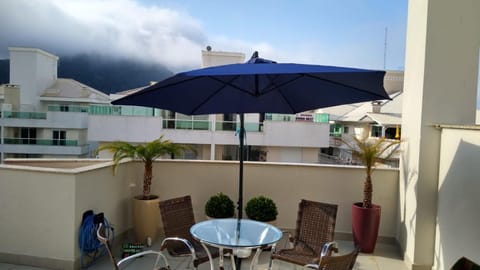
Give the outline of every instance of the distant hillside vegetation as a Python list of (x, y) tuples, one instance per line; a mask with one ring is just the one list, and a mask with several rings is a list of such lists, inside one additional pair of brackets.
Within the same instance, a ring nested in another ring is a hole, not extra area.
[[(150, 81), (159, 81), (174, 74), (163, 66), (159, 65), (148, 64), (131, 60), (127, 60), (113, 59), (91, 55), (72, 56), (60, 57), (58, 67), (58, 78), (69, 78), (74, 79), (107, 94), (148, 85)], [(0, 84), (9, 82), (9, 59), (0, 61)]]

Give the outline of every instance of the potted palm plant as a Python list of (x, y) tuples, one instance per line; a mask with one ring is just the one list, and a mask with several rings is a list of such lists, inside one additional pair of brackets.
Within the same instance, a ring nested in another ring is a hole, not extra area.
[(372, 203), (373, 186), (372, 181), (372, 174), (377, 163), (382, 161), (386, 161), (390, 159), (392, 155), (398, 152), (398, 148), (393, 148), (401, 142), (400, 140), (388, 140), (384, 137), (380, 138), (370, 138), (364, 136), (360, 138), (354, 137), (351, 142), (343, 141), (352, 152), (352, 157), (362, 162), (365, 167), (366, 176), (364, 181), (363, 190), (363, 198), (362, 202), (357, 202), (352, 205), (352, 231), (355, 245), (359, 246), (361, 251), (367, 253), (373, 252), (376, 242), (380, 222), (381, 208), (380, 206)]
[(220, 192), (210, 197), (207, 201), (205, 205), (205, 214), (210, 218), (229, 218), (234, 216), (234, 202), (230, 198), (230, 197)]
[(161, 137), (148, 143), (135, 145), (127, 142), (119, 141), (101, 145), (96, 152), (107, 150), (113, 153), (113, 172), (115, 173), (119, 163), (126, 158), (139, 159), (144, 163), (143, 190), (143, 194), (133, 197), (133, 224), (135, 235), (135, 240), (140, 243), (149, 243), (149, 240), (155, 240), (158, 234), (159, 209), (158, 206), (159, 199), (157, 195), (152, 195), (151, 193), (153, 160), (165, 155), (177, 155), (188, 147), (176, 144), (169, 140), (164, 140), (162, 135)]
[(278, 211), (275, 202), (270, 198), (262, 195), (250, 199), (247, 203), (245, 208), (245, 212), (248, 218), (258, 221), (265, 222), (274, 223), (278, 214)]

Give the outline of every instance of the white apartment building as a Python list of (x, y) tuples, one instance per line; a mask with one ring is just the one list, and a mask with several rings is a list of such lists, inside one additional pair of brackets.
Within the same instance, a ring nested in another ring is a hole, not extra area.
[(0, 146), (1, 160), (10, 157), (87, 157), (96, 146), (89, 143), (87, 135), (89, 104), (109, 104), (109, 97), (101, 92), (72, 79), (57, 78), (58, 57), (40, 49), (32, 48), (9, 47), (10, 59), (10, 84), (0, 85)]
[[(231, 114), (189, 116), (163, 110), (132, 106), (111, 106), (110, 101), (144, 88), (142, 87), (108, 95), (76, 81), (57, 77), (58, 57), (39, 49), (10, 47), (10, 84), (0, 86), (0, 132), (1, 136), (0, 147), (1, 159), (12, 157), (93, 157), (95, 148), (100, 144), (119, 140), (134, 143), (144, 143), (162, 136), (175, 142), (193, 146), (195, 150), (186, 154), (181, 158), (213, 160), (238, 160), (238, 115)], [(327, 163), (332, 160), (336, 163), (345, 158), (337, 139), (339, 135), (356, 134), (363, 129), (366, 118), (369, 124), (380, 125), (374, 130), (383, 130), (381, 134), (389, 134), (390, 122), (386, 123), (377, 120), (387, 118), (392, 111), (400, 119), (401, 106), (388, 111), (386, 104), (396, 103), (397, 97), (392, 101), (379, 103), (374, 107), (370, 102), (339, 106), (294, 115), (272, 114), (245, 114), (247, 160), (260, 161), (304, 163)], [(209, 48), (202, 51), (202, 67), (245, 62), (244, 53), (213, 51)], [(403, 88), (403, 72), (388, 72), (385, 81), (386, 90), (395, 97)], [(99, 157), (107, 157), (110, 153), (102, 152)], [(381, 112), (376, 107), (383, 107)]]
[[(238, 160), (238, 151), (239, 139), (237, 133), (239, 122), (238, 115), (234, 114), (189, 116), (161, 110), (161, 118), (153, 118), (149, 116), (105, 115), (91, 115), (89, 123), (89, 137), (91, 141), (108, 142), (119, 140), (140, 143), (152, 140), (162, 135), (174, 142), (191, 145), (196, 149), (195, 153), (187, 153), (185, 158), (216, 160)], [(319, 148), (328, 147), (329, 141), (329, 122), (314, 121), (314, 112), (303, 115), (251, 114), (245, 114), (246, 140), (246, 145), (248, 149), (247, 160), (282, 162), (297, 162), (314, 163), (318, 162)], [(241, 53), (212, 51), (208, 46), (207, 50), (202, 51), (202, 67), (245, 62), (245, 55)], [(105, 155), (109, 153), (99, 153)]]
[[(239, 140), (237, 133), (239, 122), (238, 115), (234, 114), (189, 116), (167, 111), (152, 109), (151, 115), (161, 115), (160, 120), (150, 116), (106, 115), (91, 115), (89, 123), (89, 139), (103, 143), (119, 140), (140, 143), (150, 141), (161, 135), (177, 143), (188, 144), (196, 149), (195, 153), (187, 153), (185, 158), (219, 160), (238, 160), (238, 150)], [(359, 111), (359, 108), (366, 108), (356, 121), (360, 121), (367, 113), (372, 112), (371, 102), (350, 105), (338, 106), (322, 110), (307, 112), (295, 115), (271, 114), (246, 114), (245, 118), (247, 134), (246, 144), (248, 149), (247, 160), (259, 161), (280, 162), (316, 163), (328, 161), (322, 158), (322, 150), (336, 145), (336, 141), (331, 139), (335, 134), (331, 131), (331, 127), (340, 125), (345, 126), (344, 131), (349, 129), (340, 119), (347, 116), (351, 111)], [(246, 62), (244, 53), (213, 51), (208, 47), (202, 53), (202, 67)], [(389, 72), (385, 79), (385, 85), (392, 94), (401, 92), (403, 85), (403, 72)], [(143, 88), (139, 88), (115, 94), (113, 99), (141, 90)], [(102, 157), (107, 157), (109, 153), (104, 152)], [(396, 112), (400, 115), (401, 107)], [(383, 115), (376, 109), (378, 115)], [(389, 102), (377, 105), (381, 106)]]

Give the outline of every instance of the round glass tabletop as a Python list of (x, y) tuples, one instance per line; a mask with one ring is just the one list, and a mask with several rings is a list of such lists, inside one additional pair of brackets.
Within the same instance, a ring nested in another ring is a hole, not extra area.
[(266, 223), (250, 220), (229, 218), (231, 219), (214, 219), (205, 221), (198, 223), (191, 227), (190, 232), (195, 238), (210, 245), (228, 248), (255, 248), (263, 246), (268, 246), (273, 244), (280, 240), (282, 236), (282, 232), (274, 226)]

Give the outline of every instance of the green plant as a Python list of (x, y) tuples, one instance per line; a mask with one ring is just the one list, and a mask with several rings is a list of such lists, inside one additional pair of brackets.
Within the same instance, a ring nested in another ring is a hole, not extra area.
[(250, 199), (247, 203), (245, 210), (246, 214), (250, 219), (265, 222), (275, 220), (278, 214), (277, 208), (275, 202), (270, 198), (263, 196), (259, 196)]
[[(366, 177), (364, 182), (363, 199), (363, 208), (372, 208), (372, 202), (373, 186), (371, 176), (377, 162), (389, 160), (393, 154), (397, 153), (399, 149), (391, 149), (392, 147), (401, 143), (401, 140), (388, 140), (384, 137), (378, 138), (368, 138), (365, 134), (362, 138), (353, 137), (352, 141), (348, 142), (344, 140), (342, 141), (348, 146), (352, 152), (352, 156), (357, 158), (365, 165), (366, 173)], [(389, 148), (392, 150), (388, 152)]]
[(234, 215), (234, 202), (226, 195), (221, 192), (217, 194), (210, 197), (207, 201), (205, 205), (205, 214), (210, 217), (215, 218), (226, 218), (233, 217)]
[(172, 155), (176, 155), (188, 148), (186, 146), (175, 144), (169, 140), (163, 140), (163, 135), (161, 137), (148, 143), (136, 145), (121, 141), (114, 142), (102, 145), (97, 149), (97, 153), (104, 150), (108, 150), (113, 153), (113, 171), (115, 172), (117, 167), (121, 160), (128, 158), (142, 160), (144, 164), (144, 169), (143, 190), (142, 199), (147, 200), (152, 198), (151, 191), (152, 177), (153, 179), (152, 170), (152, 166), (155, 159), (167, 154)]

